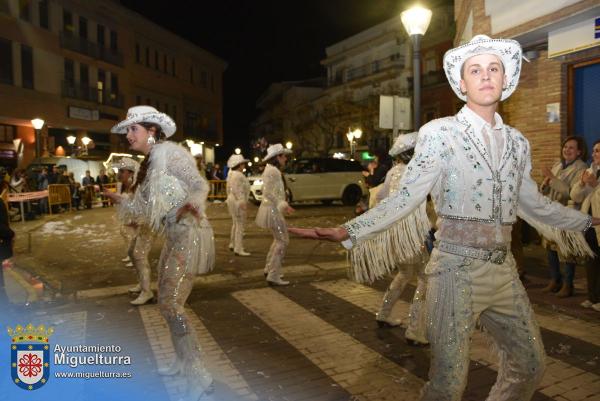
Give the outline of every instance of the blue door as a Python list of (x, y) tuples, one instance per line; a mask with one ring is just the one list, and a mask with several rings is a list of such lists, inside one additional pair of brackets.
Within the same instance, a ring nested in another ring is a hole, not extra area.
[(586, 141), (588, 149), (588, 154), (591, 154), (592, 145), (595, 141), (600, 139), (600, 62), (574, 69), (574, 103), (573, 107), (574, 121), (574, 130), (573, 134), (584, 137)]

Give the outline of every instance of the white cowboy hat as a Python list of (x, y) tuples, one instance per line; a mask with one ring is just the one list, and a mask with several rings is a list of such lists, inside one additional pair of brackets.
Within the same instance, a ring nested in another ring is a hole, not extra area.
[(231, 169), (241, 164), (241, 163), (245, 163), (249, 162), (249, 160), (244, 158), (243, 155), (239, 154), (234, 154), (232, 155), (231, 155), (227, 162), (227, 167)]
[(129, 126), (143, 122), (148, 123), (152, 123), (160, 126), (166, 137), (172, 136), (176, 130), (176, 125), (172, 118), (166, 114), (161, 112), (150, 106), (141, 105), (143, 106), (135, 106), (128, 109), (127, 115), (126, 119), (113, 126), (111, 130), (112, 133), (122, 134), (126, 134)]
[(118, 162), (114, 163), (113, 162), (113, 167), (115, 167), (121, 170), (128, 170), (133, 172), (137, 172), (138, 169), (140, 164), (136, 161), (128, 157), (122, 157)]
[(445, 53), (443, 61), (445, 72), (450, 85), (456, 94), (461, 100), (466, 101), (468, 97), (461, 90), (460, 86), (462, 66), (466, 60), (474, 56), (484, 54), (492, 54), (498, 56), (503, 65), (506, 78), (506, 82), (502, 92), (501, 101), (507, 99), (514, 91), (517, 87), (521, 70), (522, 54), (522, 50), (521, 45), (517, 41), (510, 39), (493, 39), (485, 35), (476, 35), (471, 41), (465, 44), (449, 50)]
[(400, 134), (395, 141), (392, 147), (388, 152), (390, 156), (394, 157), (404, 152), (414, 148), (416, 145), (417, 140), (418, 132), (413, 132), (405, 134)]
[(266, 156), (261, 160), (264, 162), (272, 158), (281, 154), (290, 154), (293, 152), (292, 151), (284, 147), (280, 142), (276, 144), (271, 145), (267, 148), (267, 152)]

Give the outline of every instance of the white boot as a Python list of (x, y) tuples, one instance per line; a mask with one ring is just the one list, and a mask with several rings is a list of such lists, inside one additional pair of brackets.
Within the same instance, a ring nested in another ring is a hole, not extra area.
[(249, 256), (252, 254), (250, 253), (249, 253), (243, 250), (242, 250), (238, 252), (236, 250), (235, 255), (240, 256)]
[(120, 261), (124, 262), (130, 262), (131, 260), (129, 256), (127, 256)]
[(128, 267), (132, 267), (135, 265), (131, 262), (129, 262), (124, 266)]
[(130, 302), (133, 305), (143, 305), (151, 301), (154, 297), (154, 293), (151, 291), (142, 291), (136, 299)]
[(139, 284), (137, 284), (137, 285), (133, 287), (128, 289), (128, 292), (133, 293), (138, 293), (142, 291), (141, 285)]
[(173, 376), (183, 372), (183, 363), (176, 356), (176, 358), (172, 364), (166, 367), (160, 368), (158, 370), (158, 374), (162, 376)]
[(281, 276), (278, 275), (274, 272), (268, 274), (266, 279), (268, 284), (272, 286), (285, 286), (290, 284), (290, 282), (281, 279)]

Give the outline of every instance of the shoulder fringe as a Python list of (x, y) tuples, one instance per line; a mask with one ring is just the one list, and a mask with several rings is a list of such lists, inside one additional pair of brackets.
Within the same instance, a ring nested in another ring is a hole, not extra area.
[(352, 280), (361, 283), (371, 283), (396, 269), (399, 264), (408, 263), (423, 252), (423, 245), (430, 228), (430, 223), (426, 213), (426, 205), (424, 201), (420, 206), (407, 216), (396, 222), (393, 226), (370, 239), (357, 243), (349, 252), (350, 265), (349, 275)]
[(520, 211), (520, 216), (529, 224), (537, 230), (540, 235), (553, 242), (556, 244), (560, 253), (565, 256), (586, 257), (595, 257), (594, 253), (588, 245), (583, 233), (578, 231), (572, 231), (562, 230), (543, 223)]

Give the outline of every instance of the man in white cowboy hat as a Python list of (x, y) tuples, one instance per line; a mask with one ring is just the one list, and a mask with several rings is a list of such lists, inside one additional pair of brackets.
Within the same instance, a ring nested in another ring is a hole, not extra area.
[(479, 35), (466, 44), (450, 50), (444, 55), (444, 68), (452, 90), (467, 104), (455, 116), (434, 120), (420, 128), (415, 154), (400, 182), (401, 189), (373, 209), (338, 228), (289, 230), (305, 237), (342, 241), (350, 248), (386, 229), (420, 205), (431, 192), (438, 218), (437, 242), (425, 271), (428, 277), (427, 301), (428, 337), (431, 347), (430, 381), (423, 387), (422, 400), (460, 400), (466, 384), (469, 365), (470, 338), (478, 321), (492, 337), (500, 357), (498, 378), (489, 396), (489, 400), (529, 400), (543, 375), (545, 354), (537, 325), (525, 291), (518, 277), (510, 250), (511, 228), (518, 215), (555, 240), (565, 254), (585, 254), (589, 252), (582, 233), (600, 220), (565, 207), (542, 196), (531, 176), (530, 144), (519, 131), (505, 124), (496, 112), (499, 102), (509, 97), (517, 87), (521, 66), (522, 50), (518, 42)]
[(243, 173), (246, 163), (250, 161), (244, 158), (242, 154), (232, 154), (227, 162), (227, 167), (230, 169), (227, 178), (227, 197), (226, 201), (229, 212), (232, 218), (232, 225), (230, 237), (229, 249), (233, 251), (239, 256), (250, 256), (250, 253), (244, 250), (243, 241), (245, 221), (246, 220), (247, 206), (250, 190), (250, 183)]
[(282, 280), (281, 268), (289, 241), (286, 222), (283, 213), (291, 214), (294, 209), (289, 206), (286, 199), (285, 186), (281, 172), (287, 162), (287, 158), (292, 152), (279, 143), (268, 147), (266, 156), (262, 160), (267, 163), (261, 177), (263, 183), (263, 199), (259, 208), (255, 221), (259, 227), (270, 229), (273, 235), (274, 240), (267, 255), (264, 271), (268, 285), (288, 285), (289, 281)]

